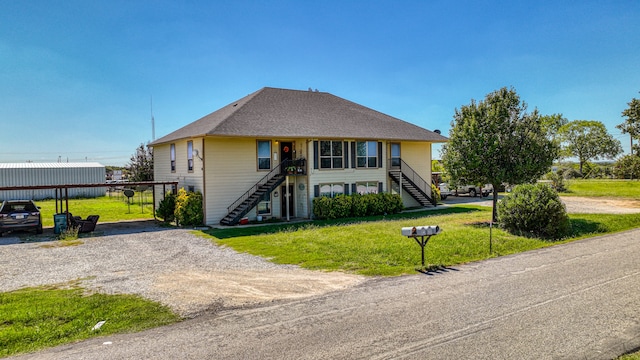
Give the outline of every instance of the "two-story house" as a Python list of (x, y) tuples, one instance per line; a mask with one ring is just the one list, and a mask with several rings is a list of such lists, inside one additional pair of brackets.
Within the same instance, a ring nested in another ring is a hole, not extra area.
[[(436, 133), (325, 92), (291, 90), (265, 87), (167, 135), (150, 143), (154, 151), (154, 172), (156, 181), (179, 181), (179, 187), (203, 193), (205, 224), (236, 224), (242, 218), (256, 219), (279, 218), (312, 218), (312, 200), (319, 196), (334, 196), (340, 194), (387, 192), (400, 193), (406, 207), (435, 205), (431, 195), (431, 175), (432, 143), (447, 142), (446, 138)], [(164, 194), (156, 194), (156, 199), (162, 199)]]

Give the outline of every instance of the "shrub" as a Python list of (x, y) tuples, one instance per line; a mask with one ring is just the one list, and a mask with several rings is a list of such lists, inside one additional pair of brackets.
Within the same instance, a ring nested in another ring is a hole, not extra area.
[(329, 217), (330, 207), (331, 207), (332, 199), (328, 197), (323, 196), (321, 197), (314, 198), (313, 203), (313, 212), (316, 218), (321, 219), (325, 219)]
[(326, 197), (318, 197), (313, 199), (313, 212), (316, 219), (332, 219), (352, 217), (358, 217), (396, 213), (400, 212), (403, 208), (402, 200), (400, 196), (396, 194), (381, 193), (379, 194), (367, 194), (339, 195), (334, 198)]
[(79, 231), (80, 227), (76, 226), (70, 226), (60, 232), (57, 237), (57, 240), (65, 241), (74, 240), (78, 239), (79, 235)]
[(564, 182), (564, 178), (561, 173), (557, 172), (549, 172), (543, 177), (546, 179), (551, 181), (551, 184), (552, 188), (558, 192), (564, 192), (567, 190)]
[(367, 216), (368, 210), (368, 205), (367, 198), (358, 193), (351, 195), (352, 205), (352, 215), (355, 217), (362, 217)]
[(162, 218), (165, 223), (169, 223), (174, 221), (175, 219), (176, 199), (176, 195), (172, 193), (166, 193), (165, 198), (160, 201), (156, 214), (161, 218)]
[(202, 194), (199, 192), (188, 192), (182, 188), (178, 192), (175, 205), (175, 218), (178, 224), (184, 226), (198, 226), (203, 224), (204, 219), (202, 207), (203, 202), (202, 199)]
[(440, 190), (435, 184), (431, 184), (432, 195), (432, 199), (433, 197), (434, 201), (439, 202), (441, 201), (441, 195)]
[(330, 211), (329, 218), (331, 219), (351, 217), (352, 215), (352, 202), (350, 196), (343, 195), (339, 195), (333, 198), (332, 205)]
[(501, 227), (516, 235), (533, 236), (549, 239), (559, 239), (567, 234), (570, 228), (569, 219), (564, 205), (560, 200), (557, 194), (550, 186), (543, 184), (525, 184), (516, 186), (513, 191), (502, 199), (498, 207), (498, 216)]
[(383, 214), (385, 213), (392, 214), (401, 212), (404, 208), (401, 196), (397, 194), (383, 193), (381, 195), (384, 202), (384, 210)]

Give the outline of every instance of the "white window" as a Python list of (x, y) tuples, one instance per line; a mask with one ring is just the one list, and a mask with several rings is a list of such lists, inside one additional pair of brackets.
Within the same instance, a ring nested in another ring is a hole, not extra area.
[(257, 161), (259, 170), (271, 170), (271, 142), (267, 140), (268, 141), (262, 140), (257, 140)]
[(378, 168), (378, 143), (375, 141), (368, 141), (360, 142), (360, 141), (356, 143), (356, 163), (358, 168)]
[(192, 172), (194, 167), (193, 158), (193, 143), (192, 141), (188, 141), (187, 144), (187, 155), (188, 171)]
[(344, 194), (344, 184), (340, 183), (341, 184), (320, 184), (320, 196), (334, 197), (341, 194)]
[(343, 161), (343, 145), (342, 141), (320, 141), (320, 169), (340, 169), (344, 168)]
[(400, 154), (400, 144), (398, 143), (392, 143), (391, 146), (391, 166), (394, 167), (398, 167), (401, 165), (400, 162), (401, 159)]
[(356, 187), (357, 193), (362, 194), (360, 195), (369, 194), (377, 194), (378, 192), (378, 182), (358, 182), (357, 184), (356, 182)]
[(175, 172), (176, 170), (176, 159), (175, 144), (171, 144), (170, 147), (170, 157), (171, 163), (170, 161), (171, 168), (171, 172)]

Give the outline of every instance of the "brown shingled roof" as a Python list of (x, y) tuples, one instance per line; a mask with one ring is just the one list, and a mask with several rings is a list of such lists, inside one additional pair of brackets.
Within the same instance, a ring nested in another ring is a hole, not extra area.
[(265, 87), (167, 135), (150, 144), (155, 145), (191, 137), (210, 136), (230, 136), (278, 138), (341, 138), (445, 142), (447, 138), (428, 130), (325, 92), (291, 90)]

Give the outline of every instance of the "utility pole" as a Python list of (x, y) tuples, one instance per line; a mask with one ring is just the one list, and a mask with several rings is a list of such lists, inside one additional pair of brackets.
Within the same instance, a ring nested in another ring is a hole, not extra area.
[(155, 141), (155, 123), (153, 113), (153, 111), (152, 96), (150, 96), (150, 104), (151, 116), (152, 134), (152, 141)]

